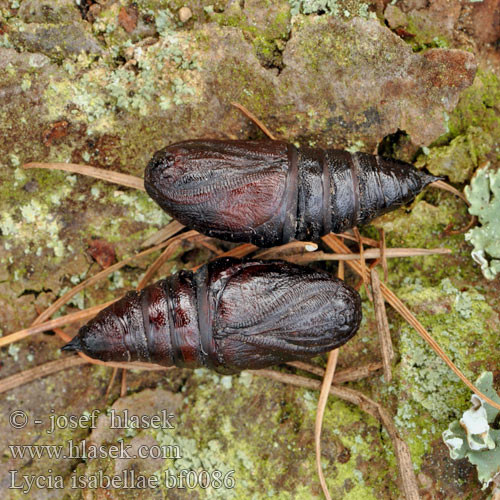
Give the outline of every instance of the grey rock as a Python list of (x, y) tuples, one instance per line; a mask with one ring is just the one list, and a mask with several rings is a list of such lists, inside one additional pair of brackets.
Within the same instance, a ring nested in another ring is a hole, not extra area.
[(95, 55), (103, 54), (103, 49), (95, 38), (85, 30), (81, 23), (74, 22), (69, 24), (47, 24), (31, 23), (25, 26), (22, 31), (18, 31), (12, 35), (13, 40), (30, 52), (41, 52), (51, 57), (62, 58), (69, 55), (77, 54), (84, 52)]

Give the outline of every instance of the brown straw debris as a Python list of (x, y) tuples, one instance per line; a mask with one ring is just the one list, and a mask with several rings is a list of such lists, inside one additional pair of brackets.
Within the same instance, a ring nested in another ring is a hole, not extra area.
[[(396, 427), (391, 417), (388, 413), (386, 409), (360, 392), (352, 389), (332, 385), (329, 390), (330, 394), (343, 400), (352, 403), (381, 422), (386, 429), (393, 443), (399, 471), (400, 475), (401, 488), (405, 496), (406, 500), (419, 500), (418, 486), (414, 472), (410, 454), (408, 447), (400, 437)], [(282, 373), (272, 370), (254, 370), (249, 373), (268, 378), (282, 383), (315, 390), (319, 390), (321, 386), (320, 381), (294, 375)]]
[(0, 338), (0, 347), (4, 346), (23, 339), (32, 335), (46, 331), (52, 330), (56, 327), (64, 326), (81, 321), (86, 320), (94, 316), (101, 310), (113, 303), (115, 300), (91, 307), (87, 309), (56, 318), (18, 331)]
[(91, 166), (71, 163), (43, 163), (34, 162), (23, 165), (23, 168), (29, 169), (34, 168), (58, 170), (85, 175), (105, 181), (140, 190), (145, 191), (143, 179), (138, 177), (108, 170), (96, 168)]
[(5, 392), (38, 379), (66, 369), (85, 364), (87, 364), (87, 361), (77, 356), (72, 356), (48, 362), (30, 369), (26, 370), (4, 378), (0, 380), (0, 393)]
[(328, 397), (332, 383), (338, 358), (339, 349), (336, 349), (330, 352), (323, 380), (321, 385), (320, 392), (315, 420), (315, 426), (314, 430), (316, 463), (316, 467), (322, 490), (327, 500), (331, 500), (331, 499), (323, 472), (321, 462), (321, 437), (322, 425)]
[[(484, 394), (471, 382), (467, 378), (456, 366), (422, 325), (397, 296), (383, 283), (381, 283), (381, 290), (385, 300), (421, 335), (436, 353), (464, 383), (468, 387), (477, 395), (490, 405), (500, 410), (500, 405)], [(349, 253), (350, 251), (335, 235), (330, 234), (321, 238), (334, 251)], [(357, 273), (361, 276), (368, 276), (368, 270), (360, 266), (359, 262), (355, 261), (347, 261), (349, 266)]]
[(231, 102), (231, 105), (235, 107), (239, 110), (248, 118), (256, 124), (264, 133), (266, 135), (272, 140), (276, 140), (276, 138), (264, 124), (261, 120), (260, 120), (252, 113), (246, 108), (242, 105), (236, 102)]
[(387, 317), (384, 300), (380, 286), (380, 280), (376, 269), (371, 269), (371, 282), (374, 300), (374, 306), (377, 328), (379, 336), (384, 372), (384, 378), (387, 383), (391, 382), (392, 378), (391, 363), (394, 357), (394, 353), (392, 343)]
[(186, 227), (176, 220), (172, 220), (172, 221), (148, 238), (141, 244), (140, 248), (147, 248), (165, 241), (174, 236), (183, 229)]

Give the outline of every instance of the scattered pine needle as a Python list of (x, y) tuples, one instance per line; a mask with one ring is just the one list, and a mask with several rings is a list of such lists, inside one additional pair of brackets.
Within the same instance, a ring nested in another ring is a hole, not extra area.
[(75, 173), (95, 178), (128, 187), (140, 190), (145, 191), (143, 179), (135, 176), (107, 170), (80, 164), (66, 163), (43, 163), (31, 162), (22, 166), (27, 169), (34, 168), (60, 170)]
[(338, 265), (338, 269), (337, 276), (339, 279), (344, 280), (345, 278), (345, 265), (343, 261), (339, 261)]
[(323, 419), (328, 397), (332, 383), (338, 358), (339, 349), (336, 349), (330, 352), (323, 380), (321, 386), (316, 415), (315, 420), (315, 443), (316, 465), (321, 487), (327, 500), (332, 500), (328, 490), (321, 463), (321, 435)]
[(467, 205), (467, 206), (471, 206), (465, 195), (461, 192), (449, 184), (441, 180), (438, 180), (431, 183), (430, 186), (433, 187), (446, 191), (447, 191), (455, 195), (464, 201)]
[[(362, 256), (358, 253), (328, 253), (319, 251), (299, 255), (295, 254), (290, 256), (281, 256), (280, 258), (302, 264), (318, 261), (359, 261)], [(446, 248), (425, 249), (423, 248), (389, 248), (385, 250), (385, 258), (396, 258), (411, 257), (431, 255), (446, 255), (451, 254), (451, 250)], [(377, 248), (363, 250), (365, 260), (380, 259), (382, 255), (382, 251)]]
[[(167, 367), (153, 363), (136, 361), (134, 362), (119, 362), (107, 361), (107, 362), (92, 358), (86, 355), (82, 352), (77, 352), (77, 354), (87, 361), (90, 364), (94, 364), (116, 368), (135, 370), (151, 371), (166, 370), (172, 369), (172, 367)], [(60, 328), (54, 328), (53, 331), (66, 343), (73, 339)]]
[(106, 399), (108, 398), (111, 392), (112, 387), (118, 371), (118, 368), (114, 367), (116, 368), (113, 368), (112, 374), (107, 387), (104, 397)]
[(54, 329), (54, 328), (67, 325), (88, 319), (94, 316), (101, 310), (113, 303), (116, 300), (112, 300), (103, 304), (97, 305), (90, 308), (72, 313), (26, 328), (0, 338), (0, 348), (35, 334)]
[[(18, 373), (0, 380), (0, 394), (43, 377), (75, 366), (79, 366), (85, 364), (93, 364), (111, 367), (115, 369), (152, 371), (169, 370), (174, 367), (166, 367), (150, 363), (136, 362), (121, 363), (119, 362), (106, 362), (93, 359), (80, 352), (75, 356), (68, 356), (55, 361), (48, 362), (33, 368)], [(64, 334), (64, 337), (69, 341), (70, 337)], [(60, 335), (60, 329), (53, 329), (58, 330)]]
[(236, 102), (231, 102), (231, 105), (235, 107), (240, 110), (243, 114), (257, 125), (264, 133), (266, 135), (272, 140), (276, 140), (275, 136), (271, 133), (269, 129), (252, 113), (242, 105)]
[[(436, 187), (436, 188), (450, 192), (458, 197), (465, 202), (465, 204), (470, 208), (470, 203), (466, 197), (465, 194), (459, 191), (444, 181), (439, 180), (430, 184), (430, 186)], [(455, 230), (446, 229), (444, 233), (451, 235), (455, 235), (462, 234), (466, 232), (477, 223), (477, 217), (472, 215), (470, 219), (465, 227)]]
[[(337, 385), (348, 382), (352, 382), (361, 380), (370, 376), (376, 371), (380, 370), (383, 366), (381, 362), (372, 362), (359, 366), (346, 369), (340, 371), (336, 371), (332, 383)], [(324, 377), (325, 370), (321, 367), (299, 361), (285, 363), (288, 365), (300, 370), (311, 373), (320, 377)]]
[[(331, 500), (321, 464), (321, 436), (323, 420), (330, 388), (333, 382), (338, 358), (339, 350), (338, 348), (330, 352), (321, 387), (316, 416), (315, 419), (315, 449), (317, 473), (320, 480), (320, 484), (323, 492), (327, 500)], [(344, 279), (344, 263), (341, 261), (338, 266), (338, 278), (342, 280)], [(361, 242), (361, 237), (358, 232), (358, 234)]]
[(259, 247), (249, 243), (245, 243), (223, 253), (220, 257), (227, 257), (242, 258), (259, 249)]
[(176, 220), (172, 220), (172, 221), (148, 238), (141, 244), (140, 248), (146, 248), (160, 243), (165, 241), (174, 236), (183, 229), (186, 227)]
[[(366, 236), (361, 236), (361, 241), (365, 244), (376, 248), (380, 247), (380, 242), (371, 238), (365, 237)], [(357, 238), (354, 234), (350, 234), (350, 232), (343, 232), (345, 233), (341, 233), (337, 234), (338, 237), (347, 239), (352, 241), (359, 242), (359, 238)]]
[[(380, 264), (380, 259), (377, 259), (370, 263), (369, 267), (368, 265), (368, 270), (370, 271), (375, 268)], [(363, 280), (361, 277), (359, 281), (354, 287), (358, 292), (363, 284)]]
[(120, 390), (120, 397), (125, 397), (127, 393), (127, 386), (126, 382), (127, 374), (127, 370), (123, 369), (125, 370), (122, 370), (121, 389)]
[(384, 378), (387, 383), (391, 382), (392, 376), (391, 363), (394, 357), (394, 353), (392, 343), (386, 312), (384, 300), (380, 286), (380, 279), (376, 269), (371, 269), (371, 282), (374, 300), (374, 308), (378, 333), (379, 333), (379, 338), (384, 371)]
[(33, 323), (33, 325), (39, 324), (51, 317), (56, 311), (70, 300), (74, 296), (82, 290), (96, 283), (110, 274), (137, 259), (143, 257), (163, 248), (168, 245), (169, 242), (167, 241), (150, 248), (125, 259), (101, 271), (95, 275), (80, 283), (71, 289), (53, 303), (44, 311), (39, 315)]
[[(231, 257), (238, 258), (242, 258), (259, 249), (260, 248), (256, 246), (248, 243), (245, 243), (227, 251), (220, 254), (217, 258)], [(200, 264), (192, 268), (193, 273), (200, 268), (204, 264)]]
[(322, 367), (301, 361), (290, 361), (285, 364), (292, 367), (293, 367), (306, 372), (311, 373), (319, 377), (323, 378), (325, 371)]
[[(419, 500), (418, 487), (409, 450), (406, 444), (400, 437), (396, 427), (391, 417), (383, 407), (360, 392), (349, 388), (332, 385), (329, 390), (330, 394), (355, 405), (381, 422), (386, 429), (393, 443), (395, 454), (398, 464), (398, 469), (400, 474), (401, 488), (405, 496), (406, 500)], [(254, 370), (249, 373), (261, 376), (286, 384), (315, 390), (319, 390), (321, 386), (320, 381), (272, 370)]]
[(297, 250), (301, 252), (313, 252), (318, 249), (318, 245), (312, 242), (296, 241), (291, 241), (291, 242), (278, 246), (262, 250), (256, 253), (255, 257), (262, 259), (268, 259), (281, 258), (283, 254), (290, 252), (296, 252)]
[[(474, 386), (456, 366), (432, 337), (416, 318), (396, 295), (383, 283), (381, 283), (381, 290), (385, 299), (409, 324), (415, 328), (418, 332), (437, 354), (464, 383), (468, 387), (477, 395), (490, 405), (500, 410), (500, 405), (484, 394)], [(330, 234), (322, 237), (323, 241), (335, 252), (342, 252), (349, 253), (350, 251), (335, 235)], [(368, 269), (361, 267), (360, 263), (355, 261), (347, 261), (349, 266), (360, 276), (368, 276)]]
[[(459, 191), (452, 186), (441, 180), (437, 180), (429, 185), (442, 190), (447, 191), (455, 195), (465, 202), (465, 203), (470, 208), (470, 203), (466, 197), (465, 194)], [(471, 218), (465, 227), (460, 229), (454, 230), (447, 229), (445, 232), (447, 234), (454, 235), (461, 234), (469, 230), (473, 226), (477, 223), (477, 216), (471, 216)]]
[(204, 247), (216, 255), (216, 257), (220, 257), (224, 252), (208, 241), (206, 241), (202, 239), (198, 242), (200, 246)]
[(168, 240), (168, 244), (160, 256), (150, 266), (136, 288), (139, 290), (145, 287), (156, 273), (166, 261), (172, 257), (181, 245), (183, 241), (196, 239), (197, 238), (207, 238), (196, 231), (191, 230)]
[(0, 380), (0, 394), (10, 390), (38, 379), (66, 369), (85, 364), (87, 364), (87, 361), (77, 356), (71, 356), (48, 362), (30, 369), (26, 370), (4, 378)]
[(385, 235), (385, 231), (382, 227), (379, 230), (380, 239), (381, 261), (384, 274), (384, 281), (388, 281), (388, 268), (386, 254), (387, 250), (386, 245)]
[(444, 233), (448, 235), (455, 235), (462, 234), (466, 232), (474, 226), (477, 222), (478, 221), (477, 216), (473, 215), (465, 226), (459, 229), (454, 229), (456, 230), (450, 229), (452, 222), (446, 229), (445, 227)]
[[(357, 227), (353, 227), (353, 232), (358, 241), (359, 248), (360, 262), (362, 269), (366, 268), (366, 264), (364, 252), (364, 248), (361, 235)], [(373, 303), (373, 298), (370, 290), (368, 277), (363, 273), (362, 278), (363, 282), (366, 292), (368, 299)]]
[(99, 360), (91, 358), (82, 353), (77, 353), (82, 355), (86, 359), (89, 364), (95, 364), (97, 365), (115, 368), (127, 370), (152, 371), (161, 371), (170, 370), (176, 367), (167, 367), (152, 363), (136, 361), (132, 362), (118, 362), (108, 361), (106, 362)]

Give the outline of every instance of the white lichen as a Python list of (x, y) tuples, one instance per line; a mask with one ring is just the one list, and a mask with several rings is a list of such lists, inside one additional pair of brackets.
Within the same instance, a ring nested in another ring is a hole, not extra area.
[[(472, 408), (465, 411), (460, 419), (452, 422), (447, 430), (443, 432), (442, 437), (449, 450), (451, 458), (455, 460), (466, 458), (477, 467), (478, 479), (483, 485), (483, 489), (488, 487), (493, 482), (497, 486), (494, 493), (500, 494), (499, 486), (500, 482), (500, 430), (494, 428), (493, 424), (498, 415), (499, 411), (474, 394), (471, 398)], [(476, 385), (482, 393), (499, 404), (500, 398), (493, 388), (493, 374), (485, 371), (476, 382)]]
[(473, 245), (472, 257), (481, 267), (483, 275), (488, 279), (494, 279), (500, 271), (500, 169), (495, 172), (487, 166), (477, 171), (469, 186), (465, 188), (465, 194), (470, 203), (469, 212), (477, 216), (481, 225), (473, 228), (466, 233), (465, 239)]

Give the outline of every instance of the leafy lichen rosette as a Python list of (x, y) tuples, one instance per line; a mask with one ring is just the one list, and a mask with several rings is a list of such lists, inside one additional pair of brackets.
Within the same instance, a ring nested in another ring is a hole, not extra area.
[(470, 203), (469, 212), (477, 216), (481, 225), (473, 228), (466, 233), (465, 237), (474, 247), (472, 254), (473, 259), (480, 265), (483, 275), (488, 279), (493, 279), (500, 271), (500, 170), (494, 171), (487, 166), (477, 171), (469, 186), (465, 188), (465, 194)]

